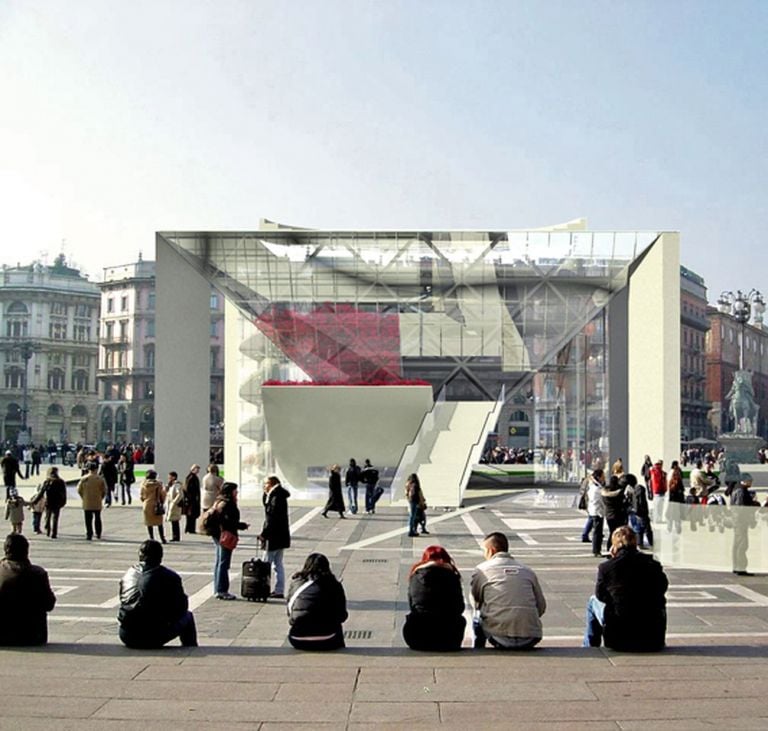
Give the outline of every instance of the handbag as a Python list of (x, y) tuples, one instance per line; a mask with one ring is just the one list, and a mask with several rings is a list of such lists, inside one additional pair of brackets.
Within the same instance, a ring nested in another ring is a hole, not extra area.
[(161, 516), (165, 514), (165, 506), (163, 500), (157, 500), (154, 505), (153, 511), (155, 516)]
[(219, 541), (220, 546), (228, 550), (233, 550), (237, 547), (239, 540), (239, 536), (236, 534), (227, 530), (222, 530), (220, 534)]

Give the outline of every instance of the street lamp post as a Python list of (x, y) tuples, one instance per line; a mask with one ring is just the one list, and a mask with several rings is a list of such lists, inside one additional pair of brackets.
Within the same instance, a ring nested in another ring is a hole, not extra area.
[(28, 420), (29, 382), (29, 362), (31, 359), (35, 348), (31, 342), (24, 341), (19, 344), (19, 350), (24, 363), (24, 376), (22, 398), (22, 431), (25, 441), (28, 437)]

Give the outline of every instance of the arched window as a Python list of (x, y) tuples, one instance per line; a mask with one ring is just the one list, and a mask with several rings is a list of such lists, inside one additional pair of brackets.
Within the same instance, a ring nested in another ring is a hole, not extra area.
[(154, 411), (152, 407), (146, 407), (141, 411), (140, 420), (140, 431), (143, 438), (154, 438)]
[(115, 431), (116, 435), (125, 435), (127, 428), (127, 412), (125, 408), (121, 407), (117, 409), (115, 417)]
[(48, 389), (54, 391), (62, 391), (65, 387), (65, 373), (63, 369), (55, 368), (48, 372)]
[(529, 421), (529, 415), (524, 411), (519, 410), (511, 413), (509, 419), (510, 422), (514, 422)]
[(71, 414), (72, 418), (76, 418), (80, 419), (88, 417), (88, 412), (86, 407), (81, 404), (73, 406)]
[(144, 361), (145, 368), (152, 369), (155, 367), (155, 346), (146, 346), (144, 352)]
[(7, 337), (26, 337), (28, 334), (28, 326), (29, 312), (27, 307), (23, 302), (15, 301), (6, 308), (6, 333)]
[(49, 405), (47, 412), (47, 415), (53, 417), (63, 417), (63, 408), (58, 404), (54, 403)]
[(18, 404), (14, 403), (10, 403), (7, 408), (6, 413), (6, 422), (21, 422), (22, 413), (21, 408)]
[(111, 440), (112, 435), (113, 413), (111, 407), (106, 407), (102, 409), (100, 422), (101, 426), (101, 440)]
[(87, 391), (89, 384), (88, 372), (84, 370), (77, 370), (73, 373), (72, 380), (72, 390), (82, 392)]

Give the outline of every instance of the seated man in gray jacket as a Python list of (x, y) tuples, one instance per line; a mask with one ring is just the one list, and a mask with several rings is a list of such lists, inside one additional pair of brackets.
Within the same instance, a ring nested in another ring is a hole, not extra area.
[(516, 561), (509, 553), (508, 539), (503, 533), (493, 532), (486, 536), (482, 544), (485, 561), (478, 565), (471, 579), (471, 598), (478, 616), (474, 619), (475, 649), (484, 647), (487, 639), (494, 647), (501, 649), (529, 649), (539, 643), (542, 637), (542, 624), (540, 618), (546, 610), (546, 602), (535, 573), (531, 569)]

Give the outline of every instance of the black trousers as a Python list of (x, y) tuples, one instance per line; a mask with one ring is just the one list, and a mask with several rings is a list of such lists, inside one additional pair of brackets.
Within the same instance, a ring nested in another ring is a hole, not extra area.
[(86, 530), (86, 536), (88, 540), (92, 539), (94, 532), (94, 522), (95, 524), (95, 532), (97, 538), (101, 538), (102, 530), (101, 510), (85, 510), (84, 515)]
[(46, 508), (45, 515), (45, 528), (46, 534), (53, 538), (57, 538), (59, 520), (60, 508)]

